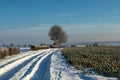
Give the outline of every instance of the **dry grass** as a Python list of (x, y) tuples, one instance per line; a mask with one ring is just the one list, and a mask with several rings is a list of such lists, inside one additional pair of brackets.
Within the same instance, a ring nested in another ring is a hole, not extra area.
[(0, 48), (0, 59), (3, 58), (7, 57), (6, 56), (18, 54), (20, 53), (20, 49), (15, 47), (12, 47), (8, 48)]
[(88, 47), (78, 48), (74, 48), (68, 47), (70, 48), (64, 48), (62, 51), (63, 54), (74, 67), (78, 69), (81, 69), (81, 65), (82, 66), (86, 68), (92, 68), (97, 72), (102, 75), (116, 77), (120, 77), (120, 47)]

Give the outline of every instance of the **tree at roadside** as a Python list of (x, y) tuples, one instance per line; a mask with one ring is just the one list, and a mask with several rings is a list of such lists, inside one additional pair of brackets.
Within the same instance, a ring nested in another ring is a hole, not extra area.
[(51, 27), (49, 31), (48, 35), (53, 42), (54, 40), (54, 45), (58, 45), (56, 46), (60, 47), (61, 43), (65, 43), (67, 41), (68, 37), (66, 33), (62, 28), (62, 27), (58, 25), (55, 25)]

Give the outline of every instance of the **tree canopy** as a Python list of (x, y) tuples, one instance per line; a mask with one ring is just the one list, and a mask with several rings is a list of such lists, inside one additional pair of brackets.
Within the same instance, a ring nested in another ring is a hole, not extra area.
[(58, 25), (54, 25), (54, 27), (53, 25), (49, 31), (48, 35), (50, 38), (50, 39), (54, 41), (54, 45), (58, 45), (58, 47), (59, 47), (61, 43), (65, 43), (67, 41), (68, 37), (66, 33), (62, 28), (62, 27)]

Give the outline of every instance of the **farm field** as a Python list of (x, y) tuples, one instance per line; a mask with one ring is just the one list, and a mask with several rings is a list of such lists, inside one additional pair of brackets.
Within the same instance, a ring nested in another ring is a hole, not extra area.
[(91, 70), (98, 74), (109, 77), (120, 77), (120, 61), (119, 63), (120, 59), (120, 47), (88, 47), (76, 48), (72, 48), (68, 47), (70, 48), (66, 48), (62, 50), (63, 55), (67, 58), (67, 59), (75, 68), (80, 70), (83, 69), (83, 70), (87, 68), (89, 70), (87, 71), (85, 70), (86, 73), (89, 73), (90, 69)]

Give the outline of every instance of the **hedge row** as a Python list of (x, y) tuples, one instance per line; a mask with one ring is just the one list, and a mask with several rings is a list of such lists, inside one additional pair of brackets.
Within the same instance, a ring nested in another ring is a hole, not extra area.
[(31, 45), (31, 50), (35, 50), (44, 49), (48, 49), (50, 47), (46, 46), (35, 46)]

